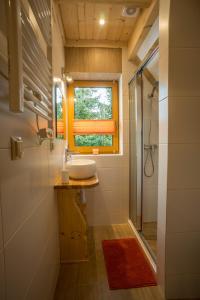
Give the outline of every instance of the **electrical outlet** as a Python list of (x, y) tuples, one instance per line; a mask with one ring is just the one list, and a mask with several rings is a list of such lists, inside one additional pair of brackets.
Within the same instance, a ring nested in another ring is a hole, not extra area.
[(21, 159), (24, 153), (23, 148), (23, 141), (21, 137), (11, 137), (11, 158), (12, 160), (16, 160)]

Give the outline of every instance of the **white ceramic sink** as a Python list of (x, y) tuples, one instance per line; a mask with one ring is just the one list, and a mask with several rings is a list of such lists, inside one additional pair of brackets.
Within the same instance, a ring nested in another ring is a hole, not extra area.
[(69, 160), (66, 164), (67, 169), (69, 170), (69, 174), (70, 178), (77, 179), (86, 179), (94, 176), (96, 172), (96, 163), (94, 160), (86, 159), (71, 159), (73, 160)]

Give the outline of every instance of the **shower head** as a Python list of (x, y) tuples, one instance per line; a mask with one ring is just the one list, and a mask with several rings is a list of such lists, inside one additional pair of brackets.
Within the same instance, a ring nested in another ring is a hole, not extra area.
[(159, 81), (155, 81), (153, 85), (153, 86), (151, 94), (148, 95), (148, 98), (153, 98), (154, 96), (155, 91), (158, 89)]

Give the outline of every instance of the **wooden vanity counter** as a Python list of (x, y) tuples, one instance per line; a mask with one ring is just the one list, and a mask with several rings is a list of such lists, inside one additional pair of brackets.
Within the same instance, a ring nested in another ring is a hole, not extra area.
[(83, 189), (90, 188), (97, 186), (99, 183), (99, 181), (97, 175), (88, 179), (77, 180), (75, 179), (69, 179), (69, 183), (65, 184), (66, 183), (62, 183), (61, 178), (58, 178), (56, 181), (55, 186), (54, 184), (54, 189), (78, 189), (85, 188)]
[(59, 228), (60, 250), (60, 255), (61, 263), (69, 263), (87, 261), (88, 259), (88, 241), (87, 236), (88, 228), (85, 210), (86, 210), (86, 203), (83, 198), (84, 194), (84, 189), (88, 189), (97, 186), (99, 183), (98, 176), (93, 177), (88, 179), (82, 180), (76, 180), (70, 179), (68, 184), (64, 184), (61, 182), (61, 178), (57, 178), (54, 188), (56, 191), (57, 200), (59, 217)]

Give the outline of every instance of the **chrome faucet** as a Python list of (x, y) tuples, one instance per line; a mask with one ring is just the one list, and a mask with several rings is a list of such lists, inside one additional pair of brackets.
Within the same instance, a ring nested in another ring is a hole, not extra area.
[(72, 159), (72, 154), (79, 154), (76, 152), (70, 151), (70, 149), (66, 148), (65, 149), (65, 162), (67, 162)]

